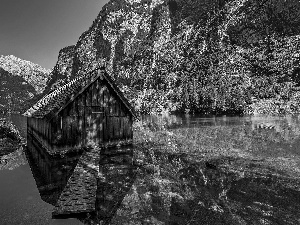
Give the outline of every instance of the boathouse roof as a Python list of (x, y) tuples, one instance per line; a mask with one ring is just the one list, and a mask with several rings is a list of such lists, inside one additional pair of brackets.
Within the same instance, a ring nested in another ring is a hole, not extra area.
[(25, 116), (30, 117), (42, 118), (46, 117), (49, 119), (56, 115), (71, 102), (81, 93), (87, 88), (101, 76), (106, 80), (109, 85), (128, 109), (132, 115), (136, 117), (136, 114), (133, 108), (115, 83), (106, 71), (103, 65), (101, 68), (97, 68), (87, 73), (82, 74), (77, 77), (61, 87), (46, 95), (41, 99), (34, 105), (24, 113)]

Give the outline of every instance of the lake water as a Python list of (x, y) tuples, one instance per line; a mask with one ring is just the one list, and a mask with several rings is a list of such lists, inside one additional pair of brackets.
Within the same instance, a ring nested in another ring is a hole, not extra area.
[[(231, 117), (227, 116), (217, 117), (186, 116), (152, 117), (142, 118), (143, 126), (155, 132), (159, 139), (153, 135), (146, 144), (137, 143), (134, 149), (128, 149), (120, 154), (104, 154), (100, 155), (93, 151), (57, 158), (45, 155), (34, 139), (29, 138), (28, 149), (20, 149), (2, 157), (0, 163), (0, 225), (24, 224), (96, 224), (98, 220), (105, 221), (101, 224), (264, 224), (300, 224), (300, 116), (273, 117), (267, 116)], [(23, 126), (19, 118), (17, 126)], [(133, 158), (141, 163), (133, 164)], [(138, 136), (135, 140), (143, 140)]]

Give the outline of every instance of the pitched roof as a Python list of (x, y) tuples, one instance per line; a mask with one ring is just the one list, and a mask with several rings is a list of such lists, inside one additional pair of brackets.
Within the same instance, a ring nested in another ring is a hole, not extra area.
[(106, 72), (105, 70), (97, 68), (98, 69), (93, 70), (90, 72), (80, 76), (45, 96), (41, 99), (34, 105), (23, 114), (28, 117), (44, 118), (46, 115), (49, 119), (56, 115), (70, 103), (92, 83), (97, 80), (99, 76), (103, 76), (103, 77), (113, 89), (121, 100), (133, 115), (136, 117), (136, 113), (128, 101), (120, 90), (115, 83)]

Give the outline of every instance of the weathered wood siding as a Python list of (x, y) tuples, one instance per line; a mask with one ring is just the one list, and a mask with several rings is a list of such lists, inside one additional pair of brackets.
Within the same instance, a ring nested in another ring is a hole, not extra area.
[(39, 139), (41, 143), (45, 148), (50, 149), (51, 149), (53, 144), (50, 140), (52, 139), (52, 135), (53, 133), (51, 124), (44, 119), (36, 118), (29, 118), (31, 117), (27, 118), (27, 132), (32, 135)]
[(107, 145), (109, 146), (131, 144), (133, 135), (132, 130), (132, 115), (118, 96), (105, 80), (100, 77), (80, 94), (71, 102), (55, 117), (50, 121), (32, 118), (28, 118), (28, 124), (36, 134), (51, 143), (51, 147), (58, 148), (80, 147), (88, 145)]

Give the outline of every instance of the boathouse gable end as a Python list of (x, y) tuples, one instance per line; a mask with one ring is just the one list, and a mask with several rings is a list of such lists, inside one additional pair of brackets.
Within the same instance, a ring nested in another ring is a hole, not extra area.
[[(61, 97), (56, 93), (52, 94), (57, 100), (59, 104), (51, 98), (44, 97), (50, 105), (50, 102), (54, 107), (50, 107), (42, 101), (38, 103), (30, 109), (28, 114), (31, 113), (31, 117), (28, 117), (28, 131), (37, 136), (43, 145), (54, 152), (68, 148), (80, 148), (90, 146), (108, 146), (112, 147), (118, 145), (126, 145), (131, 144), (133, 135), (132, 130), (132, 121), (135, 116), (134, 111), (122, 93), (104, 71), (94, 71), (94, 75), (89, 75), (90, 81), (86, 82), (87, 77), (81, 80), (78, 79), (73, 85), (69, 85), (70, 91), (64, 87), (60, 90), (65, 94), (69, 94), (69, 98), (65, 97), (64, 102), (61, 101)], [(38, 110), (43, 110), (48, 112), (44, 114)], [(76, 82), (86, 83), (83, 85), (76, 84)]]

